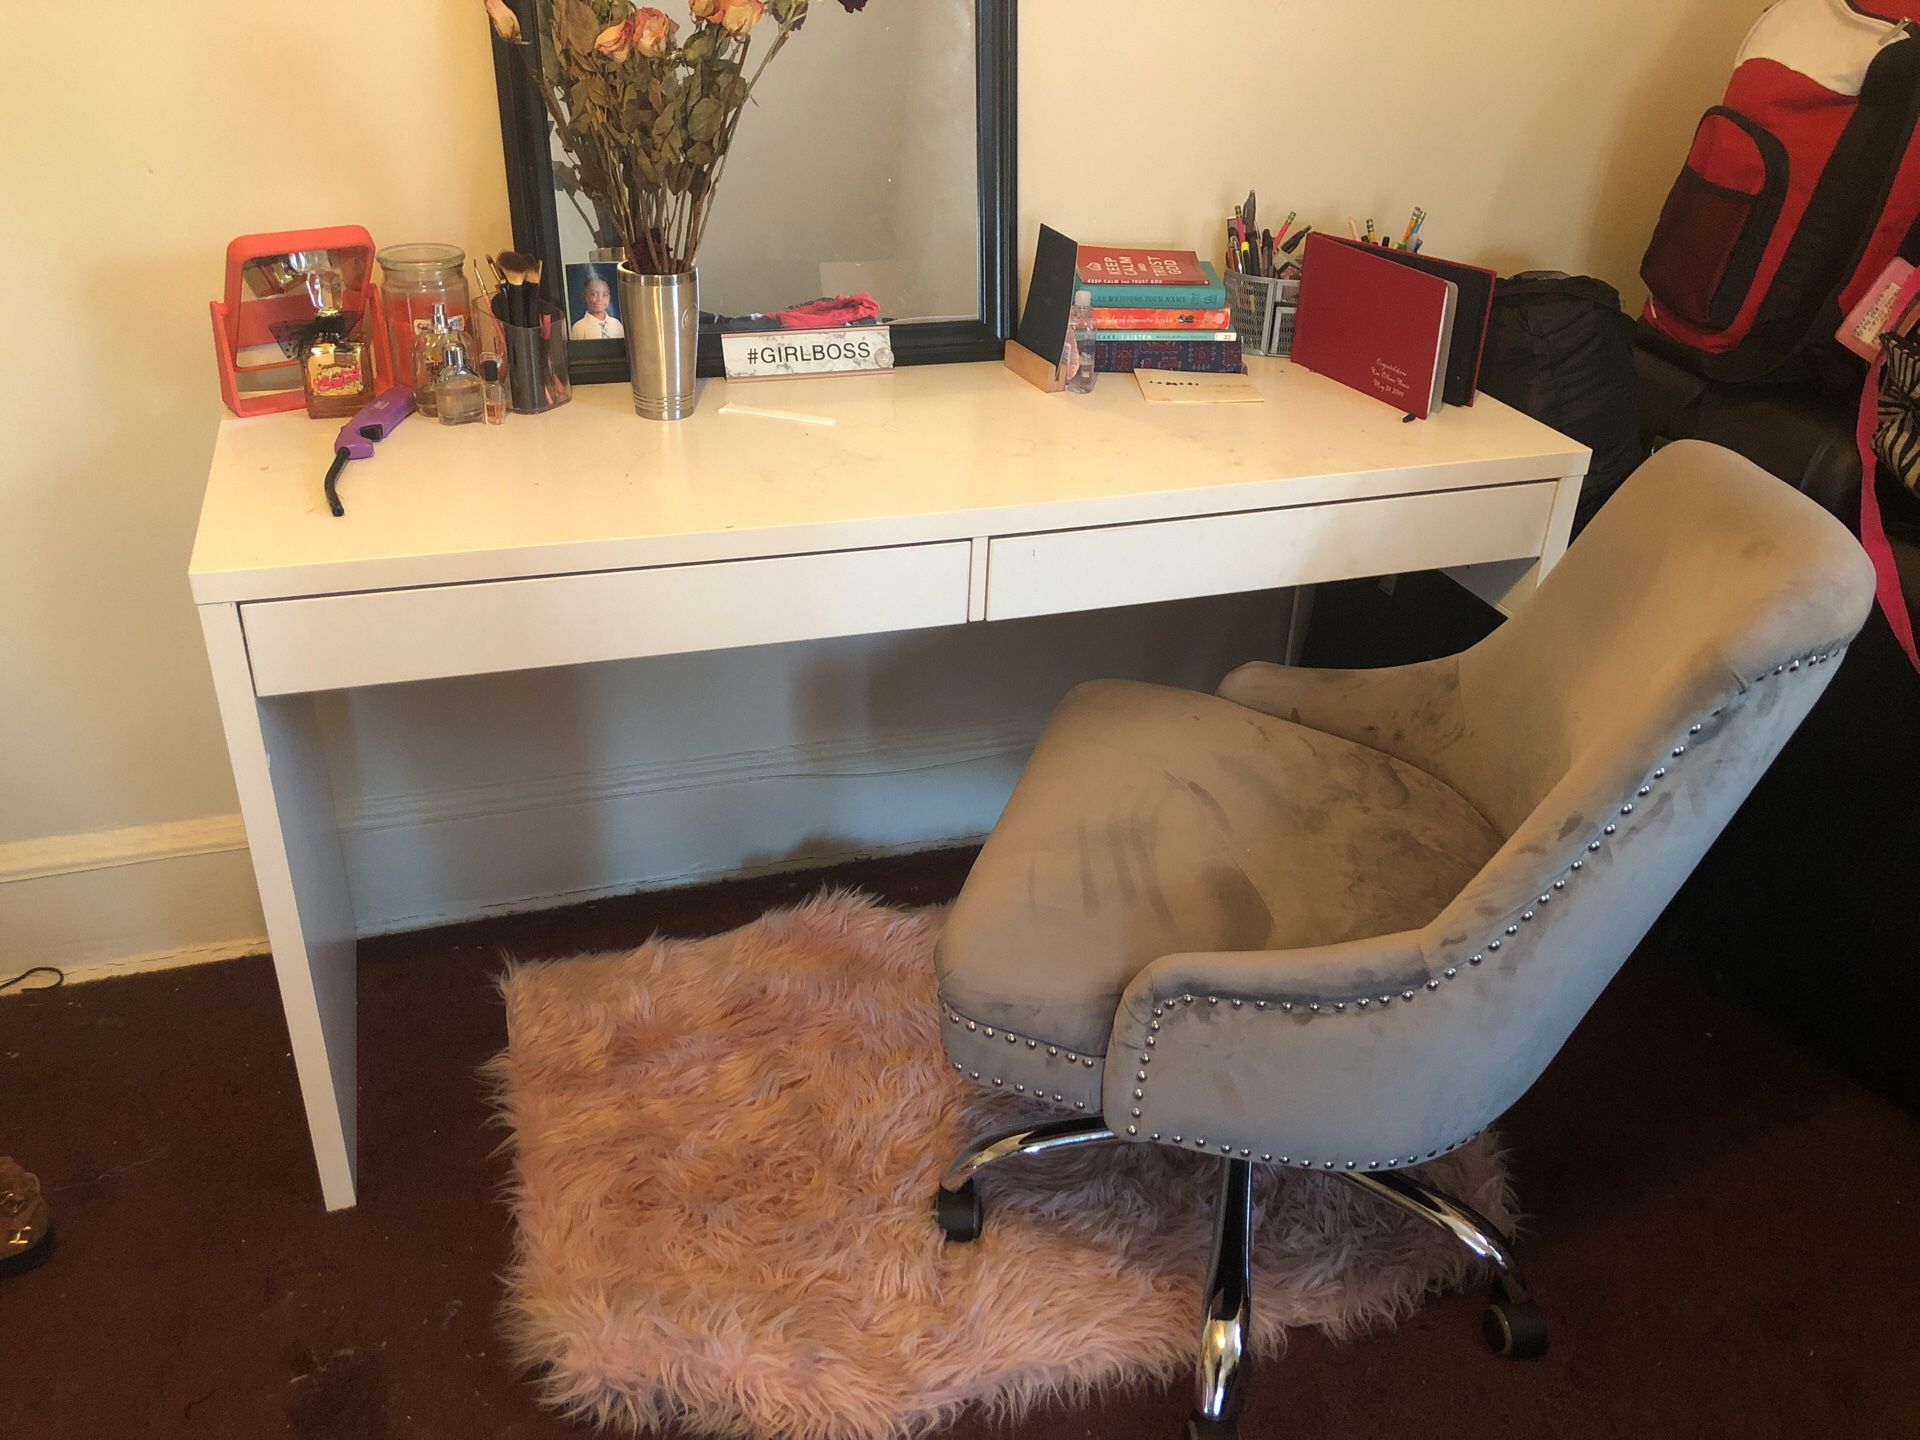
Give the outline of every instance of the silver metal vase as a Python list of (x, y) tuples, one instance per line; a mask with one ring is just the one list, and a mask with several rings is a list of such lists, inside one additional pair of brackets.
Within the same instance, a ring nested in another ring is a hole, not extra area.
[(679, 420), (693, 413), (696, 401), (695, 380), (699, 319), (697, 270), (665, 275), (637, 273), (623, 264), (617, 270), (635, 410), (642, 417), (657, 420)]

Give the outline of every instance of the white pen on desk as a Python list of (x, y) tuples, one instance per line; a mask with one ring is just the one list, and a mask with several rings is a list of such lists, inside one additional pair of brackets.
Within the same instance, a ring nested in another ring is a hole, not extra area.
[(733, 401), (720, 406), (719, 413), (744, 415), (828, 427), (835, 426), (838, 420), (834, 417), (816, 415), (743, 405)]

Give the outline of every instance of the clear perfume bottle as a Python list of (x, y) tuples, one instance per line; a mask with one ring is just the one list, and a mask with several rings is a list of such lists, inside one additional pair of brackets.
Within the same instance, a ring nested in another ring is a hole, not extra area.
[(480, 372), (482, 378), (486, 423), (492, 425), (503, 424), (509, 409), (509, 403), (505, 380), (503, 363), (497, 356), (489, 354), (482, 357)]
[(338, 418), (351, 416), (375, 396), (375, 378), (371, 347), (353, 335), (354, 324), (341, 310), (345, 284), (337, 270), (323, 268), (307, 272), (304, 283), (316, 313), (309, 335), (302, 344), (299, 357), (307, 413), (314, 418)]
[(1066, 373), (1066, 389), (1073, 393), (1090, 393), (1095, 383), (1095, 351), (1096, 337), (1093, 322), (1090, 290), (1075, 291), (1070, 311), (1068, 339), (1063, 363)]
[(444, 347), (434, 382), (435, 410), (442, 425), (456, 425), (480, 422), (484, 419), (484, 381), (468, 364), (464, 345), (456, 342)]
[(414, 381), (417, 407), (423, 414), (436, 414), (436, 382), (447, 348), (456, 344), (470, 354), (472, 350), (471, 338), (457, 319), (450, 317), (444, 303), (434, 302), (428, 329), (419, 338), (415, 346), (416, 370)]

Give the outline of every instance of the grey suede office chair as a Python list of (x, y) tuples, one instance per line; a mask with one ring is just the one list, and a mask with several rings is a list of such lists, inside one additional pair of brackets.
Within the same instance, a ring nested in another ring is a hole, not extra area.
[(1449, 1230), (1493, 1268), (1488, 1341), (1513, 1357), (1541, 1353), (1546, 1337), (1504, 1237), (1463, 1204), (1426, 1188), (1409, 1170), (1482, 1132), (1535, 1081), (1818, 697), (1873, 601), (1873, 570), (1851, 536), (1818, 506), (1727, 450), (1689, 441), (1665, 448), (1619, 491), (1533, 598), (1490, 638), (1461, 655), (1392, 670), (1341, 672), (1249, 665), (1228, 676), (1216, 697), (1131, 682), (1080, 686), (1058, 709), (954, 908), (938, 953), (946, 1048), (955, 1070), (1067, 1113), (981, 1142), (954, 1160), (935, 1201), (949, 1239), (974, 1239), (982, 1219), (974, 1177), (991, 1163), (1052, 1148), (1111, 1142), (1182, 1146), (1219, 1155), (1222, 1177), (1193, 1434), (1234, 1434), (1247, 1316), (1251, 1164), (1328, 1171)]

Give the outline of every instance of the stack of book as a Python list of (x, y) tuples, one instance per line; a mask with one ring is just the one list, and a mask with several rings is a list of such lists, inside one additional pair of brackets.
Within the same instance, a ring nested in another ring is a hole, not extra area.
[(1090, 292), (1096, 336), (1096, 372), (1130, 372), (1136, 369), (1235, 372), (1242, 370), (1242, 344), (1232, 325), (1225, 292), (1214, 266), (1192, 252), (1080, 246), (1077, 271), (1081, 286)]

